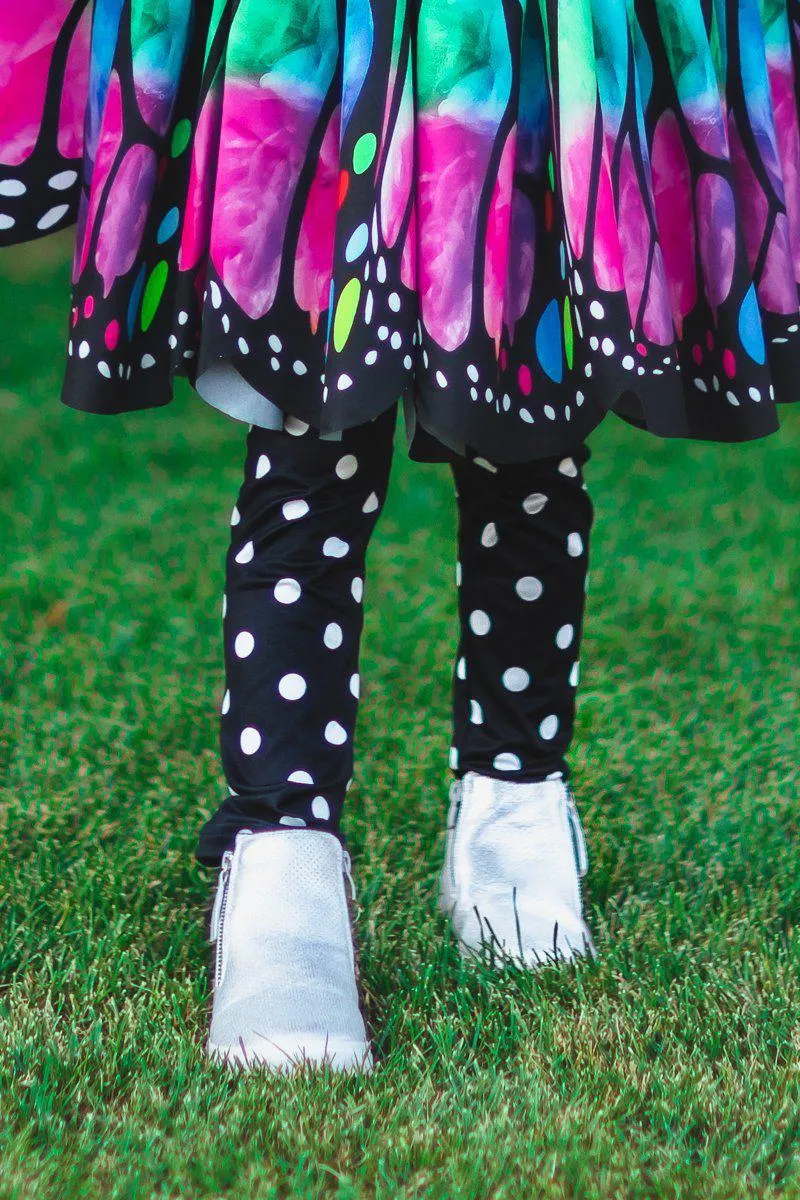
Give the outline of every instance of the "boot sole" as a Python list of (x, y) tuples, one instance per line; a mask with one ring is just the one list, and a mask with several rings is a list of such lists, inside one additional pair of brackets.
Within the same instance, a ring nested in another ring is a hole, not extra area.
[[(526, 969), (538, 969), (555, 965), (563, 965), (579, 959), (596, 960), (599, 956), (590, 931), (585, 923), (570, 927), (559, 925), (557, 936), (534, 936), (524, 948), (503, 939), (499, 940), (488, 937), (478, 941), (464, 939), (456, 928), (452, 910), (451, 918), (460, 953), (463, 958), (485, 961), (490, 960), (494, 966), (500, 969), (509, 966)], [(547, 923), (555, 935), (556, 924)]]
[(366, 1044), (313, 1038), (303, 1041), (294, 1036), (283, 1039), (283, 1045), (266, 1038), (256, 1037), (246, 1042), (242, 1038), (238, 1044), (216, 1044), (210, 1041), (207, 1045), (207, 1056), (211, 1061), (235, 1070), (263, 1070), (277, 1073), (284, 1072), (289, 1073), (309, 1068), (318, 1070), (329, 1069), (338, 1073), (368, 1073), (373, 1070), (374, 1064), (370, 1047)]

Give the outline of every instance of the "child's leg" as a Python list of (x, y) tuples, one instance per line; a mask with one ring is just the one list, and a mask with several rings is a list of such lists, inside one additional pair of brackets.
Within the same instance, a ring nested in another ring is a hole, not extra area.
[(460, 606), (462, 637), (455, 677), (453, 766), (460, 778), (452, 793), (441, 898), (464, 953), (491, 953), (530, 968), (556, 959), (570, 959), (592, 953), (591, 934), (584, 920), (580, 879), (586, 868), (583, 836), (574, 802), (563, 780), (574, 721), (592, 508), (582, 482), (582, 467), (588, 456), (584, 448), (571, 457), (489, 470), (477, 463), (453, 463), (460, 508)]
[(245, 478), (233, 516), (232, 543), (228, 554), (224, 640), (227, 686), (222, 708), (221, 739), (223, 765), (232, 794), (202, 831), (197, 856), (205, 863), (216, 863), (241, 829), (257, 831), (286, 825), (336, 831), (353, 767), (353, 740), (358, 704), (358, 664), (366, 551), (388, 488), (396, 412), (391, 411), (372, 423), (347, 431), (339, 441), (322, 441), (311, 430), (299, 436), (253, 428), (249, 434)]
[(569, 458), (503, 466), (494, 472), (474, 463), (456, 459), (453, 466), (460, 511), (459, 551), (461, 583), (459, 597), (462, 632), (454, 689), (454, 736), (452, 764), (460, 776), (468, 772), (529, 783), (567, 774), (566, 756), (572, 737), (593, 510), (581, 474), (589, 453), (583, 446)]

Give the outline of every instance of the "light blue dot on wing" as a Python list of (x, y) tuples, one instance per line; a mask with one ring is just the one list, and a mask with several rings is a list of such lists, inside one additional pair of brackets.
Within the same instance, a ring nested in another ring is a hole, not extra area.
[(367, 247), (369, 239), (369, 229), (367, 223), (362, 223), (352, 234), (347, 244), (345, 251), (345, 257), (347, 262), (352, 262), (356, 260), (363, 254)]

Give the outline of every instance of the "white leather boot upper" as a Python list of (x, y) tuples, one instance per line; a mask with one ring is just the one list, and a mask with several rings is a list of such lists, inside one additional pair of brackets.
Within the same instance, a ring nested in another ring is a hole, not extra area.
[(208, 1051), (210, 1056), (239, 1066), (289, 1070), (308, 1063), (346, 1071), (371, 1068), (371, 1054), (358, 996), (355, 959), (346, 887), (350, 861), (338, 839), (327, 832), (308, 830), (282, 831), (239, 834), (223, 861), (211, 922), (211, 941), (215, 944), (213, 1005)]
[(462, 951), (472, 955), (491, 954), (499, 964), (509, 960), (527, 968), (594, 954), (591, 935), (583, 919), (580, 881), (588, 866), (583, 832), (571, 792), (562, 781), (515, 783), (470, 773), (452, 785), (446, 856), (441, 883), (441, 908), (450, 914)]

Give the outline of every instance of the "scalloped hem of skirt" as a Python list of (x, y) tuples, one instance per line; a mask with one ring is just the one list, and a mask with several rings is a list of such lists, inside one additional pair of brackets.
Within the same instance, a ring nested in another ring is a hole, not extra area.
[[(588, 404), (582, 421), (572, 428), (570, 441), (543, 436), (541, 453), (518, 455), (498, 451), (497, 446), (486, 446), (476, 429), (448, 430), (432, 414), (423, 389), (411, 387), (404, 395), (394, 398), (369, 417), (343, 422), (341, 428), (320, 431), (324, 440), (339, 440), (344, 430), (378, 417), (394, 406), (403, 406), (409, 456), (417, 462), (449, 462), (454, 456), (483, 457), (496, 464), (539, 460), (570, 452), (600, 425), (610, 412), (634, 428), (661, 439), (738, 444), (760, 440), (780, 431), (777, 405), (766, 409), (757, 425), (740, 425), (729, 413), (723, 431), (710, 412), (707, 426), (702, 420), (662, 421), (655, 412), (648, 412), (635, 389), (621, 390), (609, 405)], [(61, 402), (73, 410), (99, 415), (111, 416), (167, 406), (173, 398), (175, 377), (185, 377), (205, 404), (241, 423), (280, 430), (287, 415), (307, 421), (307, 414), (282, 409), (262, 395), (245, 377), (235, 360), (222, 357), (202, 365), (196, 376), (182, 363), (172, 364), (165, 386), (144, 397), (139, 391), (132, 394), (115, 380), (93, 376), (91, 389), (80, 387), (81, 364), (69, 358)], [(104, 391), (101, 403), (97, 390)]]

